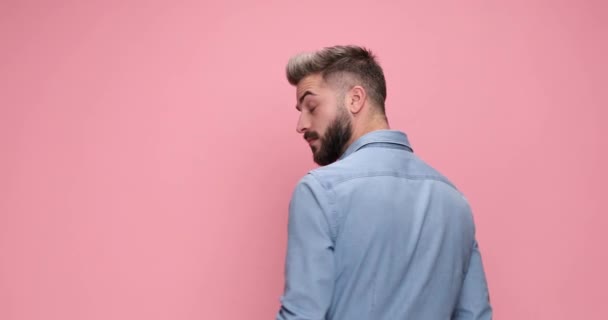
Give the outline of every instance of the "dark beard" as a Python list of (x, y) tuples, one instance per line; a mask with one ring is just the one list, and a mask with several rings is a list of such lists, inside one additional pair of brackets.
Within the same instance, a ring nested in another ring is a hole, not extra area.
[[(313, 159), (318, 165), (323, 166), (330, 164), (338, 160), (345, 150), (349, 141), (352, 136), (352, 126), (350, 120), (347, 115), (345, 110), (341, 108), (341, 110), (336, 118), (327, 129), (324, 135), (320, 140), (320, 149), (317, 151), (315, 147), (311, 147), (313, 154)], [(311, 132), (310, 136), (318, 136), (315, 132)]]

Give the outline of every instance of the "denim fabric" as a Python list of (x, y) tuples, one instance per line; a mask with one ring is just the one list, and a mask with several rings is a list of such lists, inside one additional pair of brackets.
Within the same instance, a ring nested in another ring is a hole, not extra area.
[(299, 181), (293, 193), (289, 208), (288, 243), (285, 267), (285, 289), (276, 319), (281, 320), (398, 320), (491, 319), (492, 315), (487, 284), (476, 238), (474, 221), (468, 202), (452, 183), (414, 154), (405, 133), (393, 130), (379, 130), (366, 134), (351, 144), (339, 160), (332, 164), (311, 171)]

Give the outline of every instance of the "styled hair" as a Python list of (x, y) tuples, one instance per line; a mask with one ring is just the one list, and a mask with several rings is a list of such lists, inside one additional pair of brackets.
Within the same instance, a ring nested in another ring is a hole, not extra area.
[(291, 85), (295, 86), (304, 78), (310, 75), (320, 73), (325, 81), (332, 80), (338, 80), (344, 85), (361, 85), (366, 91), (369, 97), (380, 109), (383, 114), (385, 113), (384, 106), (387, 94), (384, 74), (373, 53), (368, 49), (354, 45), (342, 46), (338, 46), (326, 47), (318, 51), (314, 52), (301, 53), (289, 59), (286, 69), (287, 79)]

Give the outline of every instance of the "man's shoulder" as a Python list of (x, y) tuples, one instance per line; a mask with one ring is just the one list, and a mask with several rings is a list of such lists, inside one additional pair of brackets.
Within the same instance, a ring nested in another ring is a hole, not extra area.
[(331, 189), (344, 182), (350, 181), (359, 178), (386, 176), (392, 175), (411, 180), (434, 180), (448, 185), (457, 190), (455, 185), (445, 176), (439, 171), (429, 164), (414, 154), (409, 153), (401, 159), (392, 158), (386, 161), (382, 161), (378, 158), (372, 159), (364, 152), (358, 152), (346, 158), (326, 166), (316, 168), (311, 170), (302, 178), (301, 182), (306, 182), (312, 180), (317, 184), (325, 189)]
[(329, 188), (331, 184), (331, 182), (337, 179), (345, 173), (346, 171), (341, 163), (336, 162), (331, 164), (324, 166), (308, 170), (297, 182), (297, 186), (301, 187), (304, 186), (311, 186)]
[(335, 162), (335, 163), (309, 170), (298, 182), (297, 186), (304, 186), (302, 185), (322, 187), (324, 189), (331, 189), (335, 185), (336, 181), (339, 181), (345, 177), (350, 169), (341, 162)]

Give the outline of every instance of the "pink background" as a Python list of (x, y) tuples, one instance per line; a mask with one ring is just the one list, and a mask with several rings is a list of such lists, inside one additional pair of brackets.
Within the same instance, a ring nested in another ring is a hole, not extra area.
[(293, 186), (313, 165), (309, 149), (296, 131), (295, 91), (284, 78), (284, 67), (290, 55), (328, 45), (355, 43), (371, 47), (378, 55), (388, 81), (387, 111), (393, 128), (407, 131), (416, 152), (455, 182), (468, 197), (474, 210), (496, 319), (605, 319), (608, 258), (606, 189), (608, 78), (608, 18), (606, 1), (414, 1), (394, 3), (319, 1), (128, 2), (124, 1), (1, 1), (0, 11), (0, 320), (28, 319), (273, 319), (283, 287), (283, 262), (286, 243), (286, 210)]

